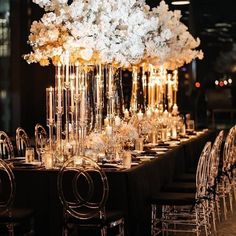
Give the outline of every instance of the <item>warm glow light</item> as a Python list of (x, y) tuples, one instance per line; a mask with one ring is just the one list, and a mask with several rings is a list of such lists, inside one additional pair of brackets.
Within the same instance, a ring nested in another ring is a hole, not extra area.
[(219, 81), (217, 79), (215, 82), (215, 85), (219, 85)]
[(228, 83), (226, 79), (224, 82), (224, 85), (227, 85)]
[(200, 88), (201, 87), (201, 83), (200, 82), (196, 82), (195, 85), (196, 88)]
[(228, 79), (228, 83), (231, 84), (232, 84), (232, 79)]
[(186, 0), (182, 0), (178, 1), (179, 0), (174, 0), (174, 2), (173, 0), (171, 4), (174, 5), (186, 5), (190, 4), (190, 1)]
[(223, 87), (224, 86), (224, 82), (222, 81), (220, 81), (219, 85), (221, 86), (219, 87)]

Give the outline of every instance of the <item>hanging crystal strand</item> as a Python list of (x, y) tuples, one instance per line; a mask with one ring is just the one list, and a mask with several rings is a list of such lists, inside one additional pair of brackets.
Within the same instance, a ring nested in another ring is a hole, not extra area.
[(69, 99), (69, 106), (70, 122), (71, 125), (69, 131), (69, 136), (70, 141), (74, 141), (74, 135), (75, 119), (75, 104), (74, 100), (75, 88), (75, 81), (74, 66), (71, 66), (70, 69), (71, 69), (70, 74), (70, 82)]
[(160, 77), (157, 69), (155, 67), (155, 109), (154, 107), (153, 111), (157, 108), (158, 108), (160, 100), (160, 95), (159, 97), (160, 91)]
[(167, 110), (171, 111), (170, 110), (173, 104), (171, 103), (173, 103), (172, 98), (172, 74), (168, 74), (167, 77), (167, 93), (166, 97), (168, 98), (166, 100)]
[(149, 86), (148, 92), (149, 102), (149, 110), (154, 110), (155, 106), (155, 92), (156, 94), (155, 87), (156, 82), (155, 79), (155, 72), (153, 67), (150, 63), (149, 68), (149, 82), (148, 86)]
[(69, 71), (70, 67), (69, 62), (69, 54), (70, 53), (66, 52), (65, 59), (65, 79), (64, 83), (65, 93), (65, 130), (66, 144), (70, 143), (69, 142), (69, 96), (70, 84)]
[(96, 79), (96, 75), (95, 77), (96, 71), (96, 67), (93, 65), (89, 65), (88, 67), (86, 83), (86, 127), (87, 133), (89, 133), (93, 131), (95, 127), (96, 123), (96, 109), (97, 109), (95, 105), (94, 99), (96, 91), (96, 90), (94, 87), (94, 82)]
[(94, 100), (96, 105), (95, 108), (95, 120), (96, 118), (95, 125), (95, 131), (100, 132), (102, 129), (102, 124), (103, 110), (104, 96), (103, 98), (104, 92), (104, 69), (102, 65), (100, 64), (96, 66), (96, 76), (94, 76), (95, 81), (94, 82), (94, 92), (95, 90), (94, 96)]
[(51, 87), (46, 89), (46, 95), (47, 115), (47, 124), (49, 128), (49, 148), (51, 152), (53, 149), (53, 130), (55, 118), (55, 108), (54, 89)]
[(161, 65), (160, 70), (161, 86), (161, 95), (160, 104), (161, 108), (160, 110), (164, 111), (166, 107), (165, 106), (166, 89), (166, 75), (167, 73), (163, 65), (162, 67)]
[(148, 106), (148, 79), (147, 74), (145, 70), (145, 66), (142, 66), (142, 82), (143, 86), (144, 98), (144, 102), (145, 110)]
[(176, 104), (177, 106), (177, 98), (178, 84), (178, 70), (174, 70), (173, 73), (173, 102), (174, 106)]
[(114, 115), (118, 116), (119, 117), (123, 117), (124, 111), (124, 97), (123, 93), (122, 78), (122, 70), (120, 67), (119, 70), (118, 68), (114, 74), (114, 79), (113, 94), (114, 100), (113, 98), (114, 106)]
[(113, 82), (114, 73), (113, 75), (114, 71), (112, 65), (107, 65), (106, 68), (106, 82), (107, 100), (107, 116), (108, 122), (111, 126), (114, 115), (114, 95), (113, 91), (114, 81)]
[(60, 63), (58, 63), (58, 64), (56, 67), (55, 87), (56, 93), (56, 119), (57, 117), (56, 124), (56, 142), (57, 148), (60, 154), (62, 153), (62, 136), (61, 138), (62, 130), (62, 119), (64, 104), (64, 95), (63, 91), (64, 91), (63, 87), (64, 81), (63, 83), (64, 77), (62, 67)]
[(81, 70), (81, 73), (79, 79), (79, 84), (80, 88), (79, 93), (80, 93), (79, 108), (79, 124), (80, 128), (79, 135), (79, 152), (82, 156), (84, 153), (84, 140), (86, 136), (86, 109), (87, 105), (86, 103), (87, 93), (86, 88), (87, 90), (87, 66), (84, 66), (83, 70)]
[(131, 97), (130, 110), (134, 113), (138, 111), (137, 102), (137, 90), (138, 76), (137, 67), (133, 67), (132, 74), (132, 88)]
[(140, 73), (139, 72), (137, 67), (133, 67), (133, 76), (132, 85), (131, 102), (130, 106), (131, 108), (131, 112), (134, 113), (141, 110), (144, 110), (144, 100), (143, 91), (142, 78), (142, 74)]
[(75, 153), (77, 155), (79, 155), (80, 150), (79, 149), (79, 132), (80, 128), (79, 121), (79, 101), (80, 97), (79, 90), (79, 81), (80, 73), (79, 64), (80, 63), (76, 62), (75, 67), (75, 93), (74, 97), (75, 105), (75, 144), (76, 142)]

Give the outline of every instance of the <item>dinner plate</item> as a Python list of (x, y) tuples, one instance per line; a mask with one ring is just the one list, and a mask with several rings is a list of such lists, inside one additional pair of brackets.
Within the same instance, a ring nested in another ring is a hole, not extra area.
[(123, 166), (115, 163), (106, 163), (98, 165), (103, 168), (107, 168), (120, 169), (125, 168)]
[(136, 166), (140, 164), (137, 162), (131, 162), (131, 166)]
[(25, 161), (25, 157), (13, 157), (15, 158), (7, 159), (7, 161), (12, 162), (14, 162)]
[(17, 168), (32, 169), (42, 167), (42, 166), (41, 162), (33, 162), (29, 163), (21, 162), (14, 162), (13, 165), (16, 169)]
[(135, 157), (140, 160), (150, 160), (156, 158), (156, 156), (146, 155), (143, 155)]
[(166, 147), (155, 147), (157, 148), (153, 148), (150, 150), (158, 152), (160, 151), (164, 152), (162, 151), (166, 151), (170, 150)]
[(169, 144), (169, 146), (173, 147), (174, 146), (178, 146), (180, 143), (180, 141), (167, 141), (169, 142), (165, 142)]
[(133, 154), (137, 155), (135, 154), (141, 154), (145, 152), (145, 151), (133, 150), (132, 153)]

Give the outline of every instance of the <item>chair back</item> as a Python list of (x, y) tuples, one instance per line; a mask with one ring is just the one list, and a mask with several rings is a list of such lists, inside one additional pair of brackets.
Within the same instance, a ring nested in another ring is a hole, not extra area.
[(0, 159), (0, 212), (2, 212), (10, 209), (13, 203), (15, 196), (16, 187), (14, 175), (11, 169), (8, 165), (4, 160)]
[(223, 170), (221, 171), (225, 172), (229, 171), (232, 165), (234, 164), (236, 156), (235, 158), (236, 151), (235, 153), (236, 148), (235, 144), (236, 140), (236, 126), (233, 126), (229, 131), (226, 137), (226, 138), (223, 151)]
[(3, 131), (0, 131), (0, 158), (3, 159), (7, 159), (14, 158), (14, 151), (12, 143), (10, 139), (7, 134)]
[(107, 200), (109, 190), (107, 178), (105, 172), (100, 168), (96, 162), (89, 158), (84, 156), (74, 156), (64, 163), (59, 172), (57, 180), (57, 184), (59, 196), (61, 202), (66, 213), (78, 219), (89, 219), (95, 216), (100, 216), (100, 218), (105, 218), (105, 204)]
[(208, 187), (211, 188), (214, 186), (215, 186), (217, 179), (219, 171), (220, 158), (222, 143), (223, 142), (224, 130), (220, 131), (216, 138), (215, 138), (209, 158), (208, 165), (208, 173), (207, 177)]
[(18, 156), (22, 156), (21, 157), (25, 156), (25, 152), (26, 148), (30, 146), (30, 140), (27, 134), (23, 128), (19, 127), (16, 130), (16, 145)]
[(46, 131), (44, 127), (40, 124), (36, 124), (35, 129), (35, 148), (37, 153), (39, 157), (41, 157), (41, 153), (42, 151), (45, 147), (47, 143), (48, 136)]
[(210, 154), (211, 148), (211, 142), (207, 142), (204, 147), (201, 153), (198, 163), (196, 174), (196, 199), (199, 199), (205, 196), (206, 195), (207, 185), (206, 179), (207, 171), (207, 167), (208, 159)]

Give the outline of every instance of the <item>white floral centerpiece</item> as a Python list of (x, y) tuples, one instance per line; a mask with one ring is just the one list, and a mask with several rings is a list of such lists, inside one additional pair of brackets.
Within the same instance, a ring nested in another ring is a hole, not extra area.
[(127, 66), (130, 64), (137, 64), (143, 59), (145, 51), (145, 37), (148, 32), (156, 29), (158, 25), (158, 21), (154, 16), (150, 16), (149, 12), (149, 8), (144, 1), (126, 0), (120, 0), (116, 1), (112, 0), (103, 0), (99, 1), (93, 0), (75, 0), (69, 5), (65, 0), (32, 0), (47, 11), (40, 21), (33, 21), (31, 28), (31, 33), (29, 37), (29, 42), (33, 49), (31, 53), (24, 57), (29, 63), (34, 62), (38, 62), (42, 65), (48, 65), (51, 59), (54, 63), (61, 59), (66, 50), (70, 52), (70, 59), (72, 62), (77, 60), (98, 62), (103, 64), (110, 63), (115, 63), (122, 66)]
[(200, 42), (199, 38), (195, 39), (189, 32), (188, 29), (184, 24), (180, 22), (181, 14), (179, 10), (170, 11), (168, 5), (162, 0), (160, 4), (157, 8), (152, 8), (152, 14), (159, 20), (158, 29), (150, 35), (148, 33), (146, 42), (147, 54), (150, 59), (150, 63), (154, 65), (164, 65), (165, 68), (173, 70), (181, 66), (186, 63), (190, 63), (193, 59), (197, 58), (201, 59), (203, 58), (203, 54), (201, 50), (194, 50), (199, 46)]

